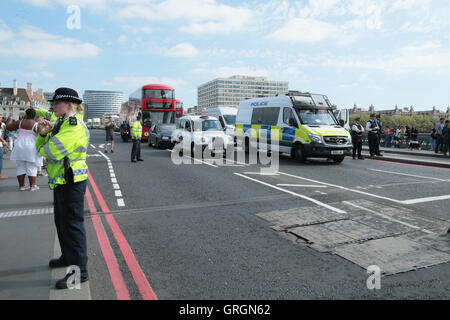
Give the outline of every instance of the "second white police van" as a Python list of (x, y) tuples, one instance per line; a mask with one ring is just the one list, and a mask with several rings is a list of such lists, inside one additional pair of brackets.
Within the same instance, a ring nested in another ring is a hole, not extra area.
[[(278, 140), (280, 153), (287, 153), (302, 163), (307, 158), (328, 158), (339, 164), (345, 157), (352, 154), (352, 143), (350, 133), (341, 126), (335, 116), (328, 98), (322, 95), (290, 91), (288, 95), (280, 96), (248, 99), (240, 102), (237, 116), (235, 133), (238, 138), (238, 145), (244, 148), (247, 153), (250, 147), (260, 149), (270, 150), (271, 139)], [(261, 132), (266, 132), (267, 145), (260, 145)]]

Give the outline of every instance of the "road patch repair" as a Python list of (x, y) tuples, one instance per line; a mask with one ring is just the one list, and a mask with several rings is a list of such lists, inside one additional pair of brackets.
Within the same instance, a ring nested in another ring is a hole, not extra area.
[(450, 235), (446, 233), (448, 228), (448, 221), (416, 215), (413, 210), (400, 206), (389, 206), (362, 199), (352, 201), (344, 201), (332, 204), (346, 213), (338, 213), (323, 207), (302, 207), (285, 210), (260, 213), (256, 215), (271, 223), (274, 230), (290, 234), (304, 241), (310, 247), (321, 252), (336, 254), (366, 269), (373, 264), (380, 267), (383, 276), (391, 275), (450, 262)]

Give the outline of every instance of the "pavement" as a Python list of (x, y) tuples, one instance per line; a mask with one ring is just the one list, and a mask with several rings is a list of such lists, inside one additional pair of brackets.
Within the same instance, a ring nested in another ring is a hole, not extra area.
[[(380, 151), (384, 157), (374, 157), (374, 159), (397, 162), (419, 165), (432, 166), (446, 168), (450, 168), (450, 156), (445, 156), (441, 153), (437, 154), (435, 152), (427, 150), (413, 150), (397, 148), (390, 148), (380, 147)], [(363, 146), (363, 150), (362, 154), (367, 157), (369, 156), (369, 146)]]
[[(450, 224), (450, 171), (446, 168), (425, 163), (413, 166), (400, 161), (371, 159), (363, 161), (346, 158), (341, 165), (313, 159), (301, 165), (281, 155), (279, 170), (271, 174), (261, 172), (262, 165), (238, 161), (226, 164), (216, 163), (211, 159), (194, 160), (178, 165), (171, 162), (172, 152), (141, 145), (144, 162), (130, 163), (131, 143), (124, 143), (116, 138), (115, 153), (103, 153), (104, 134), (103, 130), (92, 130), (88, 156), (90, 176), (85, 206), (90, 280), (79, 290), (56, 291), (51, 289), (54, 281), (64, 275), (64, 269), (49, 270), (48, 260), (59, 255), (51, 211), (51, 192), (45, 187), (46, 177), (37, 180), (41, 188), (37, 193), (19, 192), (14, 178), (14, 165), (4, 159), (5, 173), (11, 179), (0, 182), (0, 235), (2, 259), (0, 263), (0, 299), (85, 299), (104, 300), (127, 299), (197, 300), (214, 299), (266, 299), (270, 300), (305, 299), (450, 299), (450, 239), (446, 232)], [(367, 268), (371, 265), (379, 265), (382, 275), (380, 290), (369, 290), (367, 286)], [(416, 156), (405, 153), (404, 158)]]
[[(47, 184), (48, 176), (38, 177), (37, 184), (41, 189), (34, 192), (29, 191), (19, 191), (18, 183), (15, 175), (16, 167), (9, 159), (9, 153), (3, 158), (3, 170), (2, 174), (9, 177), (9, 179), (0, 181), (0, 254), (2, 258), (0, 264), (0, 300), (81, 300), (90, 298), (89, 284), (84, 282), (79, 290), (67, 290), (63, 291), (53, 289), (55, 282), (65, 276), (65, 268), (52, 270), (47, 266), (50, 259), (59, 257), (61, 253), (57, 239), (53, 219), (53, 195)], [(25, 182), (28, 186), (28, 178)]]

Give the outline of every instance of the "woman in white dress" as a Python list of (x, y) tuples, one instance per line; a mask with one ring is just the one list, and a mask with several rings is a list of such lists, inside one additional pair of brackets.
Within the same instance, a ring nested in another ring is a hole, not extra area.
[[(28, 190), (35, 191), (40, 188), (36, 184), (38, 167), (41, 163), (41, 157), (35, 147), (35, 143), (38, 130), (38, 124), (34, 119), (36, 114), (34, 109), (26, 109), (26, 116), (23, 120), (7, 125), (7, 130), (18, 130), (18, 135), (13, 148), (10, 158), (10, 160), (17, 164), (17, 168), (16, 173), (19, 184), (19, 190), (22, 191)], [(28, 175), (30, 187), (25, 186), (25, 176)]]

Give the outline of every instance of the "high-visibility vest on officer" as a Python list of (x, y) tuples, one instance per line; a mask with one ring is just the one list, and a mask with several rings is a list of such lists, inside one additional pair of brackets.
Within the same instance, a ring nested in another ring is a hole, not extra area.
[(131, 135), (133, 143), (131, 154), (131, 162), (141, 161), (145, 161), (141, 158), (141, 150), (140, 145), (142, 137), (142, 131), (141, 116), (139, 113), (136, 120), (132, 125), (131, 130)]
[(51, 260), (49, 264), (51, 268), (65, 267), (72, 266), (71, 271), (62, 279), (56, 282), (56, 289), (64, 289), (70, 287), (70, 282), (77, 282), (74, 276), (79, 276), (79, 281), (84, 282), (88, 280), (87, 263), (87, 249), (86, 234), (84, 226), (84, 197), (88, 176), (88, 167), (86, 163), (86, 156), (89, 139), (89, 132), (83, 121), (81, 100), (75, 90), (68, 88), (60, 88), (55, 91), (52, 101), (54, 110), (54, 115), (47, 114), (50, 118), (59, 117), (53, 126), (49, 120), (39, 119), (39, 134), (36, 140), (36, 149), (48, 160), (47, 171), (49, 178), (49, 185), (54, 194), (54, 207), (55, 223), (62, 254), (59, 258)]
[(142, 125), (140, 121), (140, 117), (138, 117), (139, 119), (132, 124), (131, 133), (132, 139), (139, 139), (139, 141), (142, 137)]

